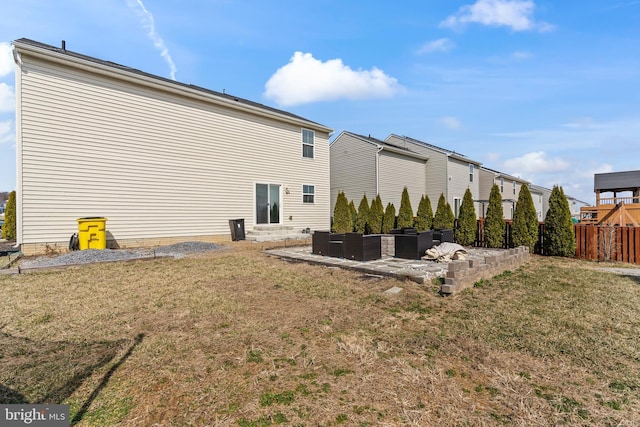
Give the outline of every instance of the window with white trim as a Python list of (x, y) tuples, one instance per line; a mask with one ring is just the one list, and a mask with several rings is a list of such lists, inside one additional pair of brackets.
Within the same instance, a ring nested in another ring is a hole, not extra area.
[(474, 165), (473, 164), (469, 164), (469, 182), (473, 182), (474, 169)]
[(313, 204), (314, 202), (315, 190), (315, 186), (313, 185), (305, 185), (307, 184), (303, 185), (303, 203), (308, 203)]
[(455, 218), (458, 218), (459, 216), (462, 200), (461, 198), (454, 198), (454, 212)]
[(504, 191), (504, 178), (500, 178), (500, 192), (503, 193)]
[(315, 135), (313, 131), (305, 129), (302, 129), (302, 153), (303, 157), (310, 158), (314, 158), (314, 143)]
[(513, 193), (515, 196), (516, 192), (516, 181), (513, 181)]

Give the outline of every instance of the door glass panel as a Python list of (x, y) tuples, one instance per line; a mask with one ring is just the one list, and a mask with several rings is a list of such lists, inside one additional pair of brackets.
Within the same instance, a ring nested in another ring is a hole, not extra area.
[(280, 186), (278, 185), (270, 184), (269, 187), (270, 216), (270, 223), (276, 223), (276, 224), (280, 222), (280, 208), (279, 204), (280, 200)]
[(269, 224), (269, 199), (268, 184), (256, 184), (256, 222), (259, 224)]

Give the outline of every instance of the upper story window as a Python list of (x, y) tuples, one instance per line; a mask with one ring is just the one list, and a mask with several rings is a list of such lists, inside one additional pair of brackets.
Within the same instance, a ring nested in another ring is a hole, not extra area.
[(473, 164), (469, 164), (469, 182), (473, 182), (474, 169), (474, 165)]
[(313, 185), (303, 185), (303, 203), (314, 203), (315, 190), (315, 186)]
[(500, 178), (500, 192), (503, 193), (504, 191), (504, 178)]
[(310, 158), (314, 158), (314, 142), (315, 136), (313, 131), (305, 129), (302, 129), (302, 151), (303, 157)]
[(513, 181), (513, 193), (515, 196), (516, 192), (516, 181)]

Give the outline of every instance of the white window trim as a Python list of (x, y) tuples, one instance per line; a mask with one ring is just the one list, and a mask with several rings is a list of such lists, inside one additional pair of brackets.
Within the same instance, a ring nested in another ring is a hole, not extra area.
[[(453, 199), (454, 203), (454, 208), (453, 206), (454, 213), (453, 211), (455, 219), (459, 218), (459, 213), (462, 203), (463, 198), (455, 197)], [(458, 201), (459, 202), (456, 207), (456, 201)]]
[[(315, 195), (316, 185), (314, 184), (305, 183), (307, 184), (302, 184), (302, 203), (306, 205), (315, 204)], [(304, 187), (307, 186), (313, 187), (313, 193), (305, 193), (304, 191)], [(313, 202), (305, 202), (304, 197), (307, 195), (312, 195), (313, 197)]]
[(469, 164), (469, 182), (473, 182), (474, 170), (474, 166), (473, 164)]
[(504, 191), (504, 178), (500, 178), (500, 192), (503, 193)]
[[(313, 130), (302, 128), (301, 134), (301, 138), (303, 147), (303, 158), (306, 158), (311, 159), (315, 158), (315, 147), (314, 149), (315, 143), (315, 133)], [(313, 156), (309, 157), (304, 155), (304, 146), (308, 146), (312, 147)], [(309, 143), (304, 141), (304, 136), (305, 132), (309, 132), (312, 134), (313, 138), (313, 142)]]
[(515, 196), (516, 192), (516, 182), (514, 179), (513, 184), (513, 193)]

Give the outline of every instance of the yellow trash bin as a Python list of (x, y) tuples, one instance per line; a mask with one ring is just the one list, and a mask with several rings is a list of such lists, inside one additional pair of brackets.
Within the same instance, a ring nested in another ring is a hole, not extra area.
[(106, 249), (106, 222), (107, 218), (95, 217), (78, 218), (78, 241), (80, 250), (93, 249)]

